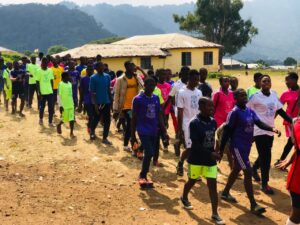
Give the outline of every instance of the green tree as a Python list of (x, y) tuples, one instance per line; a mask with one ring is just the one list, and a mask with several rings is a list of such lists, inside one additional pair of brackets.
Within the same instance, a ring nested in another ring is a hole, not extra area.
[(48, 53), (49, 55), (56, 54), (67, 50), (69, 49), (61, 45), (55, 45), (48, 48)]
[(240, 15), (240, 11), (243, 7), (243, 3), (242, 0), (198, 0), (196, 4), (196, 9), (194, 13), (189, 12), (186, 16), (173, 15), (176, 23), (179, 23), (180, 29), (191, 33), (208, 41), (224, 45), (223, 54), (233, 55), (237, 53), (252, 40), (253, 37), (258, 34), (258, 29), (253, 26), (251, 19), (243, 20)]
[(293, 66), (297, 65), (297, 60), (291, 57), (287, 57), (284, 61), (284, 65), (287, 66)]
[(25, 50), (24, 53), (24, 55), (29, 56), (31, 56), (32, 52), (29, 50)]

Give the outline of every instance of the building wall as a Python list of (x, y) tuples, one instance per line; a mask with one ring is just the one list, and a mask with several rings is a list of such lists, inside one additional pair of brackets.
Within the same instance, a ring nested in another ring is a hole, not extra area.
[[(161, 68), (167, 68), (171, 69), (174, 73), (179, 72), (182, 66), (181, 58), (182, 52), (191, 52), (192, 60), (192, 64), (189, 68), (198, 70), (202, 67), (206, 67), (210, 72), (218, 71), (219, 53), (219, 48), (211, 48), (203, 49), (199, 48), (197, 49), (176, 49), (170, 50), (171, 55), (165, 58), (155, 57), (151, 57), (151, 63), (154, 70)], [(117, 71), (118, 70), (125, 70), (124, 66), (124, 62), (128, 61), (128, 60), (133, 62), (140, 67), (141, 63), (141, 57), (123, 57), (121, 58), (103, 58), (103, 62), (108, 64), (111, 70)], [(204, 65), (204, 52), (213, 52), (213, 65)]]
[[(181, 62), (181, 58), (182, 52), (191, 52), (191, 58), (192, 64), (190, 67), (191, 69), (195, 69), (199, 70), (202, 66), (203, 67), (207, 68), (209, 71), (213, 72), (218, 71), (219, 63), (219, 49), (217, 48), (199, 48), (197, 49), (173, 49), (168, 51), (171, 53), (171, 56), (167, 57), (165, 65), (166, 68), (171, 68), (174, 73), (179, 72), (181, 67), (182, 67)], [(213, 65), (204, 65), (204, 52), (213, 52)]]

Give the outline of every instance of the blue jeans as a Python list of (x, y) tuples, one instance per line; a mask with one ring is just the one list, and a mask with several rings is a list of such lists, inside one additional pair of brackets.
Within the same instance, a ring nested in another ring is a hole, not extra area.
[(147, 174), (149, 171), (149, 169), (152, 157), (154, 156), (156, 146), (157, 136), (147, 135), (139, 135), (144, 151), (144, 156), (142, 165), (142, 169), (140, 173), (140, 177), (143, 178), (147, 178)]
[(48, 104), (48, 111), (49, 115), (48, 117), (49, 123), (52, 123), (54, 110), (53, 103), (53, 94), (49, 94), (47, 95), (41, 95), (40, 103), (39, 116), (40, 120), (42, 120), (43, 119), (44, 111), (46, 105), (46, 101)]

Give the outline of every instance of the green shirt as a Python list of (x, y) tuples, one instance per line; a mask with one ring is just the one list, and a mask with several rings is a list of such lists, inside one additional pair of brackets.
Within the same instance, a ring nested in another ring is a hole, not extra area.
[(36, 84), (36, 75), (37, 71), (40, 67), (38, 65), (34, 64), (30, 63), (32, 64), (27, 64), (26, 67), (27, 67), (26, 70), (34, 77), (29, 76), (29, 84)]
[(51, 69), (47, 68), (46, 70), (40, 69), (39, 68), (36, 72), (36, 81), (40, 82), (39, 83), (39, 85), (40, 91), (42, 95), (46, 95), (53, 94), (53, 91), (51, 81), (52, 80), (54, 79), (53, 71)]
[(7, 69), (5, 69), (3, 75), (3, 77), (5, 81), (4, 90), (12, 90), (12, 81), (10, 79), (10, 71)]
[(62, 81), (59, 83), (58, 90), (58, 94), (60, 98), (62, 107), (65, 109), (70, 109), (74, 108), (74, 104), (72, 90), (72, 84), (70, 82), (66, 83)]
[(248, 90), (247, 88), (247, 94), (249, 100), (251, 96), (261, 90), (259, 89), (257, 89), (254, 85), (252, 88), (251, 86)]

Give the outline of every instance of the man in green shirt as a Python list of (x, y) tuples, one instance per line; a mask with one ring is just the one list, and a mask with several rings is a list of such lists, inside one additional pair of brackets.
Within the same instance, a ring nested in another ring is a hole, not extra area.
[(12, 63), (8, 62), (7, 64), (7, 68), (5, 69), (3, 73), (4, 85), (4, 98), (6, 111), (8, 111), (9, 100), (13, 99), (12, 98), (12, 81), (10, 79), (10, 72), (12, 69)]
[[(28, 100), (29, 108), (32, 108), (32, 104), (34, 93), (37, 92), (36, 81), (36, 74), (38, 69), (40, 68), (39, 65), (36, 64), (36, 57), (34, 56), (32, 57), (31, 58), (31, 63), (26, 65), (27, 67), (27, 69), (26, 69), (29, 73), (29, 93)], [(39, 107), (39, 100), (38, 102), (38, 109)], [(38, 97), (38, 94), (37, 95)]]
[(48, 68), (48, 61), (46, 58), (42, 58), (41, 64), (41, 68), (37, 70), (36, 76), (37, 88), (40, 101), (39, 118), (39, 124), (43, 126), (43, 118), (46, 101), (48, 104), (48, 108), (49, 116), (48, 120), (49, 122), (49, 126), (56, 126), (52, 123), (53, 119), (54, 108), (53, 105), (53, 78), (54, 80), (53, 72), (52, 70)]
[(63, 72), (62, 75), (62, 80), (59, 84), (58, 89), (58, 101), (62, 115), (62, 119), (60, 123), (57, 126), (57, 133), (60, 134), (62, 133), (61, 125), (64, 123), (69, 122), (70, 124), (70, 137), (73, 138), (75, 137), (73, 133), (74, 127), (75, 116), (73, 96), (72, 89), (72, 84), (68, 81), (70, 80), (69, 73), (67, 72)]
[(255, 85), (247, 89), (247, 94), (249, 100), (251, 96), (257, 92), (260, 91), (261, 87), (261, 86), (260, 82), (263, 75), (262, 74), (258, 72), (259, 73), (255, 73), (254, 75), (254, 79)]

